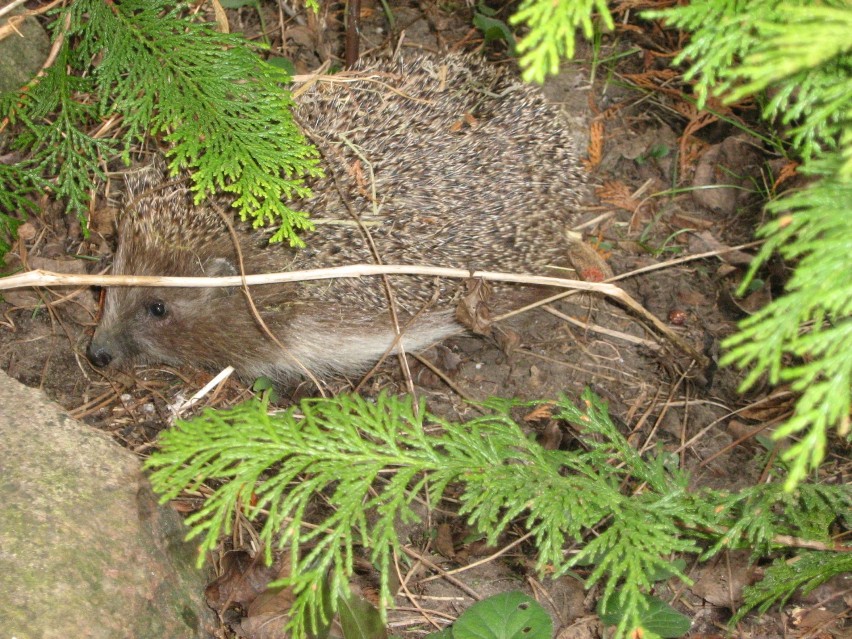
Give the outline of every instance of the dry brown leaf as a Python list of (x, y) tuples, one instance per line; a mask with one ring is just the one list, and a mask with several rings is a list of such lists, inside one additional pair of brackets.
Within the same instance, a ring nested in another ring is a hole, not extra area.
[[(718, 117), (710, 113), (696, 111), (692, 116), (689, 123), (685, 127), (680, 139), (680, 150), (681, 160), (680, 165), (681, 175), (687, 175), (687, 168), (693, 165), (693, 161), (697, 156), (697, 149), (693, 148), (698, 143), (702, 149), (704, 147), (703, 143), (699, 143), (694, 137), (693, 134), (703, 128), (717, 121)], [(689, 105), (692, 110), (695, 110), (693, 106)]]
[(571, 242), (566, 252), (569, 262), (581, 280), (589, 282), (603, 282), (615, 276), (606, 260), (610, 254), (602, 251), (598, 245), (594, 245), (584, 242)]
[[(205, 595), (209, 606), (215, 610), (220, 611), (234, 604), (247, 608), (266, 588), (268, 583), (282, 572), (283, 561), (268, 567), (264, 562), (262, 553), (252, 558), (247, 551), (238, 550), (225, 553), (222, 558), (222, 574), (205, 588)], [(289, 562), (287, 566), (289, 571)]]
[(616, 180), (604, 181), (604, 183), (596, 189), (596, 194), (602, 202), (616, 206), (632, 213), (636, 212), (640, 204), (640, 201), (632, 197), (632, 189), (621, 181)]
[(459, 563), (467, 563), (473, 559), (490, 556), (499, 550), (499, 548), (488, 544), (484, 538), (479, 538), (465, 544), (456, 555), (456, 561)]
[(691, 194), (693, 201), (703, 208), (724, 216), (734, 215), (738, 209), (748, 201), (753, 179), (759, 179), (763, 169), (763, 161), (759, 152), (755, 149), (751, 140), (745, 136), (737, 135), (727, 137), (721, 142), (708, 147), (704, 150), (696, 165), (692, 182), (693, 190)]
[(604, 124), (602, 120), (596, 120), (591, 123), (590, 128), (589, 141), (587, 150), (588, 158), (587, 166), (591, 169), (596, 167), (600, 164), (603, 154)]
[(491, 290), (486, 281), (479, 279), (472, 279), (465, 282), (466, 291), (457, 306), (455, 316), (457, 320), (475, 334), (489, 336), (492, 330), (492, 322), (487, 305)]
[[(86, 274), (86, 266), (83, 260), (73, 259), (54, 259), (37, 256), (28, 256), (27, 261), (28, 269), (50, 271), (58, 273), (77, 274)], [(40, 306), (44, 303), (44, 298), (35, 289), (4, 290), (3, 299), (15, 308), (34, 308)], [(14, 266), (18, 261), (17, 256), (7, 256), (7, 266)], [(90, 321), (92, 317), (84, 314), (78, 318), (82, 321)]]
[(285, 42), (290, 42), (295, 45), (305, 47), (315, 46), (315, 33), (311, 29), (304, 25), (294, 25), (284, 31), (282, 37)]
[(26, 222), (18, 227), (18, 237), (23, 240), (28, 241), (32, 240), (36, 236), (36, 231), (34, 225), (30, 222)]
[(556, 639), (596, 639), (602, 635), (600, 621), (593, 617), (588, 617), (575, 623), (570, 626), (559, 631)]
[(679, 211), (672, 213), (669, 217), (669, 221), (673, 226), (681, 228), (691, 228), (705, 230), (710, 229), (716, 226), (718, 222)]
[(734, 309), (739, 313), (743, 315), (751, 315), (763, 308), (772, 300), (772, 293), (770, 284), (766, 281), (761, 287), (741, 298), (736, 295), (737, 286), (733, 285), (730, 289), (725, 286), (721, 286), (719, 290), (719, 303), (732, 310)]
[(539, 440), (540, 445), (546, 450), (558, 450), (563, 438), (563, 435), (558, 422), (555, 420), (550, 420), (547, 424)]
[(77, 259), (54, 259), (35, 256), (31, 256), (28, 260), (28, 264), (31, 269), (37, 269), (59, 273), (74, 274), (85, 274), (87, 271), (86, 264), (83, 260)]
[(118, 209), (105, 206), (96, 207), (90, 212), (88, 224), (90, 231), (106, 237), (111, 237), (115, 231)]
[(518, 332), (504, 326), (501, 326), (494, 336), (501, 350), (506, 356), (507, 358), (511, 358), (516, 349), (520, 347), (522, 343), (521, 335)]
[(287, 614), (272, 613), (244, 618), (241, 622), (239, 628), (239, 636), (245, 639), (289, 639), (290, 635), (284, 629), (288, 620)]
[(3, 300), (10, 305), (13, 309), (30, 309), (38, 307), (42, 304), (42, 299), (35, 290), (22, 288), (22, 289), (3, 291)]
[(799, 163), (791, 161), (785, 164), (780, 170), (776, 179), (773, 184), (773, 189), (777, 189), (782, 183), (796, 176)]
[(804, 609), (798, 608), (793, 611), (792, 615), (792, 621), (799, 629), (808, 631), (817, 630), (827, 630), (838, 621), (838, 616), (834, 613), (821, 607)]
[(720, 263), (717, 268), (715, 273), (717, 280), (722, 280), (735, 274), (739, 272), (739, 270), (737, 267), (724, 263)]
[[(290, 588), (276, 588), (274, 589), (267, 589), (260, 593), (249, 606), (247, 615), (248, 619), (257, 616), (273, 615), (286, 617), (287, 614), (292, 606), (295, 596)], [(282, 578), (288, 575), (284, 574), (279, 574), (276, 578)]]
[(729, 247), (718, 240), (711, 231), (707, 230), (690, 234), (688, 246), (690, 253), (694, 254), (712, 251), (720, 251), (718, 258), (728, 263), (739, 266), (749, 266), (753, 260), (753, 256), (740, 250), (733, 251), (727, 250)]
[(744, 440), (746, 438), (754, 436), (755, 426), (751, 424), (747, 424), (741, 421), (732, 418), (727, 424), (726, 429), (733, 438), (738, 441)]
[(454, 558), (456, 554), (455, 551), (452, 532), (450, 525), (446, 523), (442, 523), (437, 526), (434, 542), (434, 547), (437, 552), (443, 556), (450, 559)]
[(671, 0), (618, 0), (612, 9), (613, 14), (620, 15), (645, 9), (658, 9), (675, 3)]
[[(246, 616), (241, 623), (242, 636), (246, 639), (288, 639), (290, 636), (285, 629), (295, 596), (291, 588), (266, 588), (256, 596), (247, 607)], [(285, 556), (272, 567), (277, 569), (271, 576), (271, 580), (278, 580), (288, 576), (290, 572), (290, 565), (289, 558)]]
[(214, 12), (215, 20), (218, 32), (226, 34), (230, 32), (228, 17), (219, 0), (211, 0)]
[(796, 395), (785, 386), (775, 390), (770, 395), (759, 402), (740, 411), (740, 416), (745, 419), (753, 420), (757, 422), (767, 422), (781, 417), (791, 412), (795, 405)]
[(538, 406), (522, 418), (524, 421), (529, 422), (539, 421), (551, 418), (555, 404), (550, 402)]
[(749, 563), (750, 551), (745, 550), (729, 551), (717, 556), (712, 562), (698, 568), (695, 582), (691, 589), (695, 595), (714, 605), (734, 608), (742, 602), (743, 588), (755, 582), (757, 577), (757, 568)]

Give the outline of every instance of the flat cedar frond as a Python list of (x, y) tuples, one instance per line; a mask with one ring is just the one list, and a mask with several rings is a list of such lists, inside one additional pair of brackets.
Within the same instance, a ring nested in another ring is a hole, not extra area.
[(763, 556), (777, 544), (775, 538), (780, 535), (819, 541), (828, 541), (831, 525), (840, 513), (849, 512), (852, 507), (852, 489), (814, 484), (800, 484), (794, 492), (785, 491), (783, 483), (770, 483), (748, 487), (732, 495), (718, 494), (716, 498), (718, 522), (728, 528), (704, 554), (707, 559), (725, 548), (734, 547), (751, 547), (754, 557)]
[(3, 263), (2, 257), (10, 249), (10, 245), (6, 238), (14, 237), (17, 228), (23, 221), (7, 214), (17, 211), (35, 210), (35, 204), (25, 196), (34, 193), (45, 185), (35, 171), (20, 170), (0, 162), (0, 267)]
[[(93, 175), (102, 179), (102, 162), (118, 152), (128, 164), (132, 146), (150, 135), (159, 135), (171, 146), (167, 151), (172, 172), (190, 169), (197, 202), (216, 192), (232, 193), (242, 219), (252, 218), (256, 224), (275, 223), (282, 225), (275, 238), (300, 243), (293, 230), (310, 227), (305, 215), (289, 209), (282, 201), (309, 194), (302, 178), (319, 174), (317, 153), (305, 140), (291, 116), (292, 100), (283, 85), (290, 80), (284, 72), (263, 62), (245, 40), (183, 17), (183, 8), (165, 0), (127, 0), (118, 4), (98, 0), (74, 0), (55, 23), (60, 43), (57, 59), (43, 74), (11, 99), (2, 101), (0, 115), (24, 126), (13, 146), (30, 152), (30, 158), (20, 167), (55, 179), (54, 189), (81, 217), (87, 208)], [(92, 136), (88, 131), (106, 120), (114, 121), (113, 140)]]
[[(783, 459), (793, 462), (787, 484), (790, 488), (823, 459), (829, 429), (839, 426), (842, 431), (848, 429), (850, 411), (852, 407), (852, 349), (852, 284), (849, 239), (852, 235), (852, 221), (848, 208), (852, 200), (852, 182), (826, 177), (804, 190), (774, 202), (769, 206), (780, 215), (761, 230), (768, 239), (757, 260), (762, 263), (775, 250), (797, 265), (783, 295), (741, 323), (739, 332), (726, 340), (725, 345), (730, 350), (723, 358), (723, 363), (752, 368), (743, 385), (747, 388), (766, 372), (773, 383), (787, 382), (801, 395), (792, 418), (776, 434), (780, 437), (807, 430), (803, 437), (787, 449)], [(781, 364), (791, 355), (799, 363), (785, 367)]]
[(92, 88), (91, 79), (73, 76), (66, 71), (71, 62), (67, 45), (61, 48), (54, 64), (48, 68), (40, 80), (21, 93), (19, 101), (3, 100), (4, 112), (12, 121), (23, 125), (23, 131), (11, 144), (14, 149), (30, 151), (30, 156), (23, 162), (10, 168), (21, 173), (21, 179), (25, 174), (54, 177), (53, 188), (57, 195), (67, 200), (69, 209), (84, 223), (92, 185), (92, 174), (103, 180), (104, 175), (98, 164), (98, 160), (113, 153), (117, 147), (113, 140), (93, 138), (85, 129), (97, 116), (96, 106), (77, 96), (89, 94)]
[(726, 341), (723, 362), (748, 369), (743, 390), (767, 374), (771, 383), (786, 382), (801, 395), (792, 418), (776, 432), (776, 437), (801, 436), (783, 455), (791, 464), (786, 487), (790, 490), (824, 459), (829, 430), (835, 427), (842, 436), (848, 432), (852, 393), (852, 286), (849, 238), (852, 234), (852, 119), (852, 40), (848, 37), (852, 16), (848, 1), (828, 0), (817, 6), (807, 0), (758, 0), (746, 3), (726, 0), (701, 0), (646, 14), (691, 32), (691, 40), (674, 62), (691, 64), (684, 78), (694, 80), (701, 107), (711, 95), (723, 96), (728, 102), (771, 88), (764, 100), (764, 116), (788, 125), (792, 151), (804, 158), (799, 172), (817, 178), (809, 187), (770, 203), (766, 208), (778, 216), (758, 232), (767, 239), (741, 289), (775, 251), (796, 267), (783, 295), (741, 323), (739, 332)]
[(745, 3), (726, 0), (701, 0), (677, 7), (644, 13), (647, 17), (664, 18), (667, 24), (687, 30), (692, 34), (690, 42), (673, 62), (679, 64), (688, 61), (690, 66), (684, 77), (687, 81), (694, 80), (701, 107), (711, 95), (724, 96), (729, 103), (771, 87), (774, 91), (763, 109), (766, 118), (777, 118), (784, 124), (792, 125), (791, 142), (807, 161), (838, 147), (845, 159), (840, 170), (842, 175), (852, 178), (852, 137), (850, 133), (849, 106), (852, 101), (852, 40), (848, 37), (852, 16), (848, 3), (841, 0), (831, 0), (818, 7), (808, 0), (785, 2), (778, 0), (761, 0)]
[(764, 577), (759, 583), (744, 588), (744, 604), (731, 621), (732, 625), (738, 622), (751, 610), (757, 607), (760, 612), (764, 612), (775, 603), (783, 604), (799, 589), (805, 594), (837, 575), (852, 573), (852, 553), (839, 553), (807, 551), (791, 559), (784, 557), (778, 559), (770, 566), (764, 569)]
[(626, 633), (634, 628), (646, 606), (645, 594), (652, 588), (656, 575), (661, 573), (676, 576), (688, 584), (692, 581), (674, 565), (671, 556), (676, 552), (696, 552), (699, 548), (694, 540), (680, 534), (678, 515), (683, 514), (683, 507), (679, 501), (666, 498), (658, 499), (638, 496), (632, 499), (623, 499), (613, 504), (612, 521), (599, 536), (595, 537), (571, 560), (570, 565), (596, 564), (586, 581), (587, 588), (602, 580), (606, 580), (602, 595), (604, 613), (613, 604), (617, 603), (624, 612), (618, 631)]
[[(808, 488), (795, 500), (776, 485), (763, 496), (688, 491), (688, 475), (670, 468), (665, 455), (643, 457), (620, 435), (599, 399), (587, 392), (580, 407), (563, 398), (553, 407), (554, 415), (591, 434), (583, 451), (548, 451), (526, 435), (508, 414), (512, 402), (488, 402), (489, 414), (462, 424), (445, 421), (414, 407), (411, 400), (382, 395), (371, 401), (356, 395), (302, 401), (299, 407), (270, 415), (264, 402), (255, 400), (226, 411), (207, 411), (191, 422), (182, 422), (161, 435), (162, 449), (148, 460), (153, 487), (168, 499), (209, 479), (223, 484), (189, 520), (193, 535), (202, 537), (201, 551), (213, 550), (230, 530), (237, 511), (262, 526), (259, 535), (269, 559), (274, 548), (288, 549), (293, 573), (283, 582), (296, 595), (289, 625), (297, 637), (319, 624), (324, 587), (346, 591), (356, 555), (366, 554), (380, 573), (380, 601), (384, 608), (392, 601), (389, 583), (392, 557), (401, 551), (396, 525), (418, 521), (411, 502), (424, 490), (437, 505), (451, 483), (460, 505), (458, 514), (495, 544), (510, 525), (523, 525), (534, 536), (538, 570), (560, 576), (577, 564), (592, 564), (587, 586), (602, 581), (607, 602), (613, 595), (626, 612), (619, 636), (636, 627), (655, 573), (673, 574), (688, 580), (671, 561), (673, 553), (696, 552), (710, 530), (734, 530), (722, 542), (739, 533), (745, 540), (768, 540), (778, 532), (822, 535), (833, 512), (849, 506), (848, 493), (832, 487)], [(319, 521), (307, 521), (308, 507), (320, 493), (327, 508)], [(771, 515), (752, 524), (748, 521), (755, 498), (766, 504)], [(574, 556), (565, 555), (566, 544), (583, 542), (594, 529), (593, 539)], [(791, 519), (790, 508), (802, 515)]]
[(510, 19), (511, 25), (525, 24), (530, 30), (518, 44), (518, 51), (521, 55), (520, 64), (523, 70), (522, 75), (525, 81), (543, 82), (547, 75), (555, 75), (558, 71), (560, 59), (573, 57), (576, 31), (581, 26), (585, 37), (590, 39), (595, 32), (592, 19), (593, 11), (597, 11), (600, 20), (610, 31), (615, 26), (605, 0), (522, 0), (516, 12)]

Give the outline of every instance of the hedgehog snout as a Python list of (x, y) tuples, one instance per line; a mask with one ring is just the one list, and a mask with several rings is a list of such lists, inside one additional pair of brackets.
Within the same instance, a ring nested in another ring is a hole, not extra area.
[(87, 350), (87, 357), (92, 364), (98, 368), (102, 368), (108, 365), (113, 360), (113, 356), (105, 346), (97, 343), (94, 339), (90, 344)]

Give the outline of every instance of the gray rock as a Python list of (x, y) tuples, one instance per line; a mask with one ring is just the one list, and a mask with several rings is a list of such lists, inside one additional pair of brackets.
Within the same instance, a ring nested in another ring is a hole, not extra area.
[(0, 91), (15, 91), (24, 85), (40, 70), (48, 55), (50, 47), (50, 37), (35, 18), (31, 17), (22, 18), (23, 9), (17, 9), (9, 15), (0, 20), (0, 24), (6, 24), (8, 20), (16, 25), (13, 33), (0, 41)]
[(195, 569), (196, 547), (183, 541), (185, 532), (181, 519), (171, 508), (159, 507), (136, 457), (99, 432), (70, 418), (39, 391), (20, 385), (0, 370), (0, 601), (0, 625), (4, 636), (25, 639), (81, 637), (93, 639), (173, 639), (210, 637), (217, 622), (202, 598), (207, 576)]

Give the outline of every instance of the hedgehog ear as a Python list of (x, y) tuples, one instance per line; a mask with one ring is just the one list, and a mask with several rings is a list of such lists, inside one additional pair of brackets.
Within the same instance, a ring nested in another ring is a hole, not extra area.
[[(239, 271), (233, 261), (227, 258), (221, 257), (212, 257), (205, 260), (203, 264), (203, 273), (205, 277), (221, 277), (238, 275)], [(215, 288), (206, 289), (209, 293), (209, 297), (213, 298), (218, 297), (228, 296), (234, 293), (238, 289), (235, 287), (219, 287)]]
[(239, 271), (233, 261), (224, 257), (212, 257), (204, 260), (203, 271), (206, 277), (217, 277), (238, 275)]

